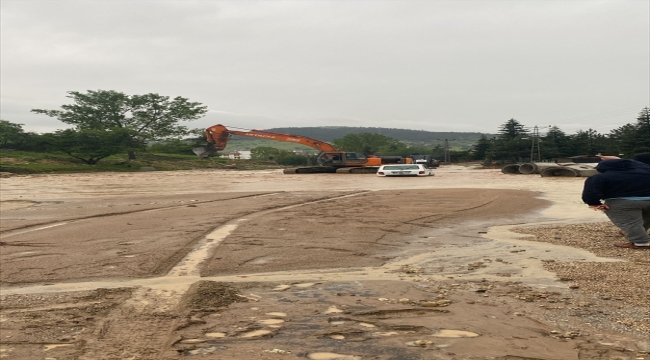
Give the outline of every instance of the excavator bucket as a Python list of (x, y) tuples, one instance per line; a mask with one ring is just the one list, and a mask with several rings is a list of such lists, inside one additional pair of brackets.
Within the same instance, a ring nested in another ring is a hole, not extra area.
[(192, 150), (195, 154), (201, 158), (206, 158), (215, 153), (218, 150), (210, 143), (208, 143), (208, 145), (204, 147), (197, 147), (192, 149)]

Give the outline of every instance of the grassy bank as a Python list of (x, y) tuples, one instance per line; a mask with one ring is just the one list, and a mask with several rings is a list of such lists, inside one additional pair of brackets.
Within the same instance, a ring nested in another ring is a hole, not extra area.
[(90, 165), (64, 154), (0, 150), (0, 172), (19, 174), (72, 173), (91, 172), (133, 172), (150, 170), (167, 171), (180, 170), (213, 169), (225, 168), (230, 169), (246, 169), (277, 168), (281, 167), (273, 163), (262, 163), (249, 160), (236, 160), (217, 158), (202, 159), (192, 155), (154, 154), (147, 153), (139, 154), (135, 160), (128, 160), (127, 154), (110, 156), (101, 160), (98, 164)]

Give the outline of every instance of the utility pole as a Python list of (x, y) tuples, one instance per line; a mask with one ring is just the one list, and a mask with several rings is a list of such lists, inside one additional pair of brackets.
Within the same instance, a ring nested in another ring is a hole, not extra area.
[(534, 126), (532, 135), (531, 140), (532, 138), (531, 150), (530, 161), (533, 162), (538, 161), (536, 162), (541, 162), (541, 154), (540, 147), (539, 134), (539, 130), (538, 126)]
[[(448, 139), (444, 139), (444, 161), (445, 163), (449, 163), (451, 162), (450, 157), (449, 142), (450, 140)], [(451, 141), (456, 140), (451, 138)], [(435, 139), (437, 140), (441, 140), (442, 142), (442, 139)]]

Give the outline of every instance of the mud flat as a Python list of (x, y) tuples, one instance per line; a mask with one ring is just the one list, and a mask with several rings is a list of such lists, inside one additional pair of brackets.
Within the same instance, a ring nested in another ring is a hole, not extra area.
[(497, 171), (450, 165), (436, 170), (434, 178), (381, 178), (371, 175), (324, 174), (286, 175), (279, 171), (201, 171), (17, 176), (0, 179), (0, 296), (0, 357), (10, 359), (177, 359), (189, 356), (205, 359), (544, 359), (650, 359), (647, 269), (650, 264), (650, 253), (610, 247), (619, 237), (601, 213), (591, 212), (578, 199), (583, 179), (507, 175)]

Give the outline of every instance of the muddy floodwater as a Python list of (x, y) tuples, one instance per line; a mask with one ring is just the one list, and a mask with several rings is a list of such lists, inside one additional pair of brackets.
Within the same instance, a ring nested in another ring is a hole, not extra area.
[(14, 176), (0, 179), (0, 359), (372, 359), (379, 360), (438, 359), (563, 360), (650, 359), (648, 284), (626, 278), (625, 273), (648, 266), (648, 252), (609, 250), (609, 242), (621, 240), (602, 213), (590, 211), (579, 199), (584, 178), (543, 178), (538, 175), (514, 175), (468, 166), (442, 166), (429, 178), (384, 178), (366, 174), (283, 174), (281, 170), (255, 171), (226, 170)]

